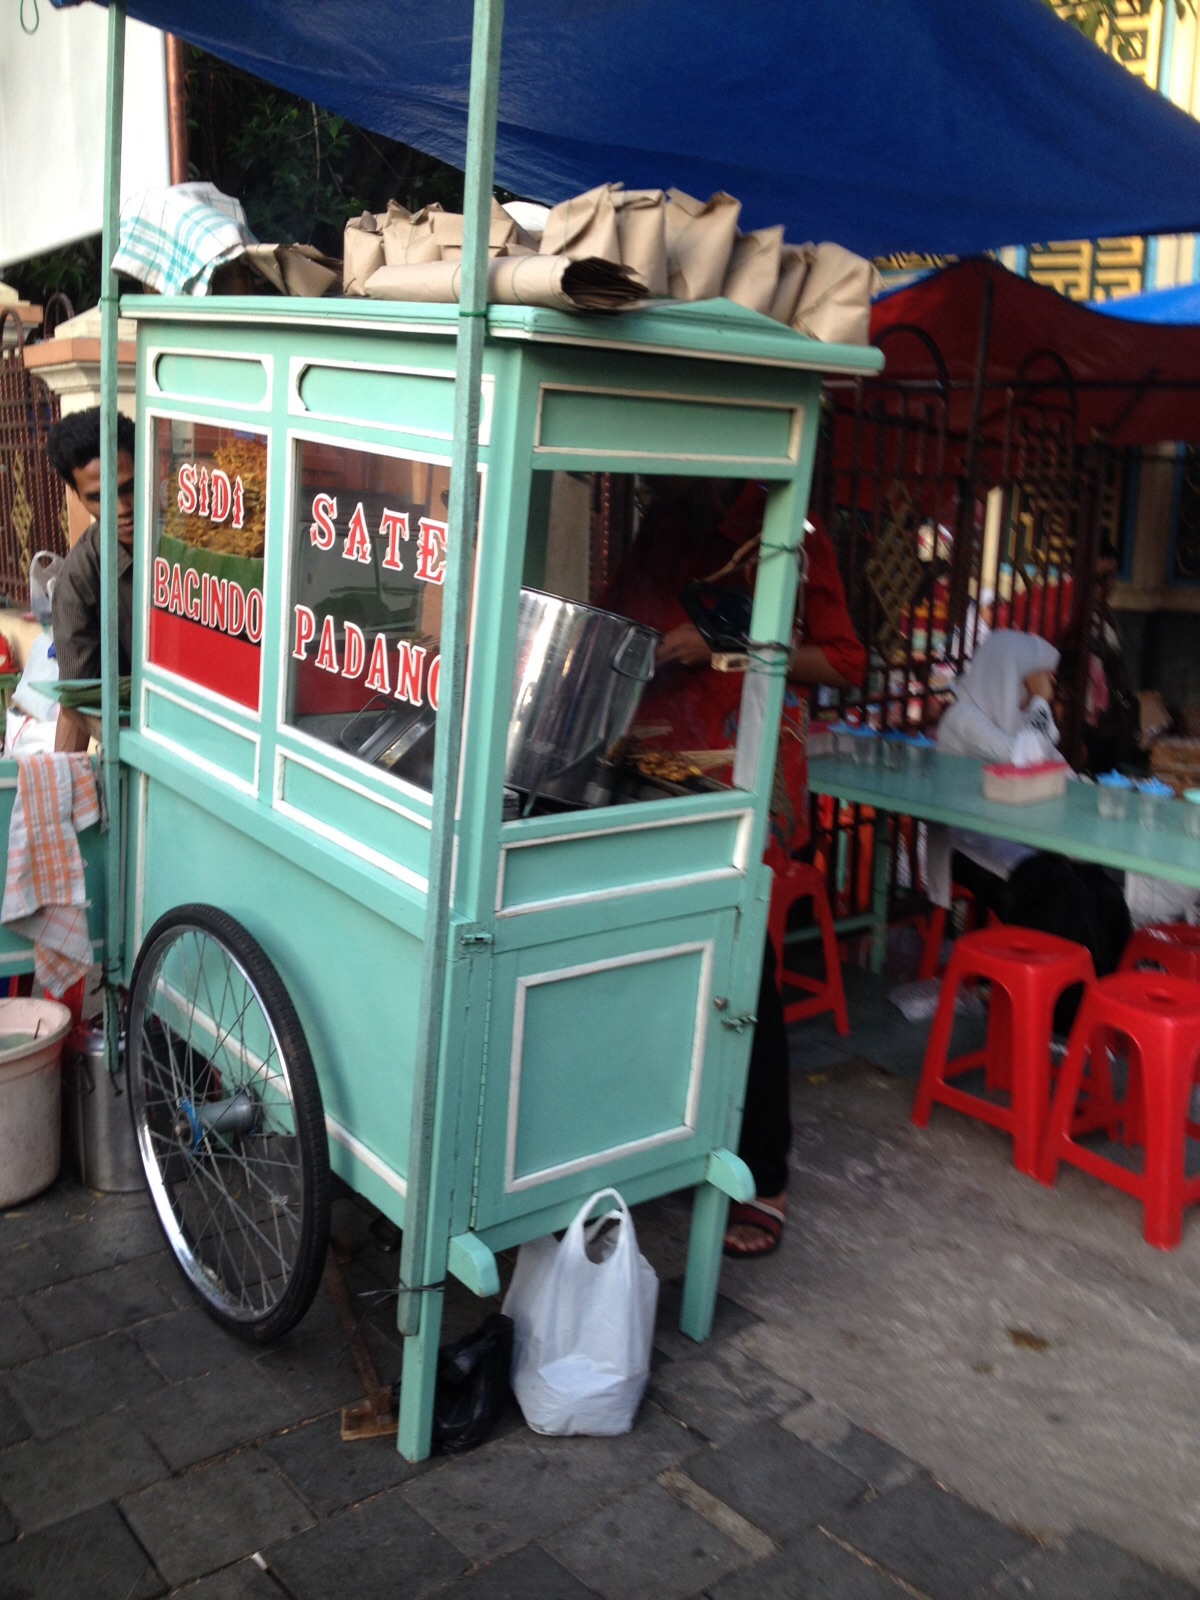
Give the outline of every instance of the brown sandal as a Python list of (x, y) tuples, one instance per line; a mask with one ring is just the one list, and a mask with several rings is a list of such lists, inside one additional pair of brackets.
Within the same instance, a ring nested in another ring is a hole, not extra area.
[(770, 1255), (778, 1249), (784, 1228), (785, 1215), (779, 1208), (761, 1200), (756, 1199), (748, 1202), (733, 1202), (730, 1207), (727, 1222), (727, 1230), (738, 1225), (754, 1229), (766, 1239), (765, 1246), (754, 1248), (730, 1239), (727, 1232), (723, 1249), (726, 1257), (745, 1260), (762, 1258)]

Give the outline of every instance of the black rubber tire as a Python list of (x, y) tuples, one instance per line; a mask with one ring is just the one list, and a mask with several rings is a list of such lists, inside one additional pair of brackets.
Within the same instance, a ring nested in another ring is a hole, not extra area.
[(289, 1331), (307, 1311), (322, 1277), (329, 1235), (330, 1189), (328, 1146), (319, 1089), (306, 1039), (286, 989), (260, 945), (234, 918), (209, 905), (187, 903), (160, 917), (145, 937), (133, 969), (127, 1019), (127, 1083), (141, 1158), (160, 1223), (183, 1276), (210, 1316), (230, 1332), (252, 1343), (267, 1343)]

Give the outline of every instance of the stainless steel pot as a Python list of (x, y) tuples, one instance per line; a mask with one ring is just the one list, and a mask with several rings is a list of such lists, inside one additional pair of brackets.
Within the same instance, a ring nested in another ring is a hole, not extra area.
[(626, 618), (577, 602), (529, 589), (520, 590), (516, 658), (506, 742), (506, 784), (523, 791), (532, 800), (541, 795), (576, 804), (593, 804), (602, 798), (597, 769), (618, 758), (646, 684), (653, 673), (657, 633)]

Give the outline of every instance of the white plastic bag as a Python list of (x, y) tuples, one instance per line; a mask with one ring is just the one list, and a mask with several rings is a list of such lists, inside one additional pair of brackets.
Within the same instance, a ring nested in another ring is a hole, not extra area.
[[(594, 1193), (576, 1216), (560, 1243), (552, 1235), (522, 1245), (503, 1308), (514, 1324), (512, 1386), (528, 1426), (542, 1434), (615, 1435), (630, 1430), (648, 1379), (658, 1288), (656, 1273), (638, 1250), (633, 1222), (621, 1196), (611, 1188)], [(617, 1203), (599, 1222), (585, 1230), (585, 1222), (599, 1201), (609, 1197)], [(602, 1232), (602, 1223), (616, 1216), (616, 1225)]]

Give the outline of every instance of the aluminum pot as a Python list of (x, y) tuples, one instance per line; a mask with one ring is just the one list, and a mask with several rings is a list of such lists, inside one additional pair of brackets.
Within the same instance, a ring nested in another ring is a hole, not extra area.
[(530, 589), (520, 590), (516, 658), (507, 732), (505, 782), (533, 800), (540, 796), (582, 805), (599, 803), (605, 796), (598, 769), (616, 760), (633, 721), (644, 687), (653, 674), (657, 633), (626, 618), (577, 602)]

